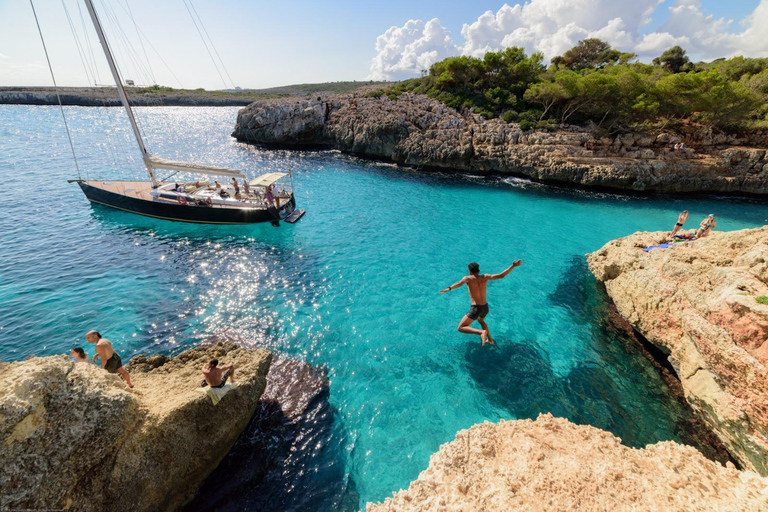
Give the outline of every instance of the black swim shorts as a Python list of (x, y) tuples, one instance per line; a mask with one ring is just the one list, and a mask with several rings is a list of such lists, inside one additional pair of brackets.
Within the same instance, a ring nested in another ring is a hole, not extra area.
[(230, 371), (228, 370), (222, 375), (221, 382), (218, 386), (210, 386), (213, 388), (220, 388), (224, 387), (230, 375)]
[(489, 308), (487, 304), (482, 305), (472, 305), (469, 311), (466, 316), (473, 320), (480, 318), (484, 318), (489, 312)]
[(118, 368), (123, 367), (122, 362), (120, 357), (117, 353), (113, 353), (113, 356), (108, 359), (104, 368), (110, 373), (116, 373)]

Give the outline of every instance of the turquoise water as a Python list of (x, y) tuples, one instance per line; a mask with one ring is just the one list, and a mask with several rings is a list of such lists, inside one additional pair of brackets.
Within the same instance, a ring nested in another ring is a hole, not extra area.
[[(113, 340), (125, 359), (140, 352), (176, 353), (225, 328), (239, 329), (252, 342), (327, 368), (331, 381), (329, 400), (337, 413), (328, 446), (316, 446), (322, 457), (315, 464), (343, 464), (342, 478), (326, 485), (356, 490), (359, 507), (408, 485), (427, 465), (430, 455), (462, 429), (486, 420), (533, 417), (544, 411), (610, 430), (632, 447), (667, 439), (684, 440), (685, 411), (671, 399), (652, 366), (605, 321), (606, 300), (587, 271), (583, 256), (611, 239), (640, 230), (671, 229), (680, 210), (691, 210), (691, 226), (712, 211), (718, 215), (718, 229), (733, 230), (768, 223), (768, 207), (757, 202), (712, 197), (691, 199), (625, 197), (545, 187), (514, 180), (470, 178), (408, 171), (328, 152), (270, 151), (236, 143), (230, 136), (237, 108), (138, 108), (150, 150), (165, 157), (244, 167), (256, 172), (293, 168), (298, 205), (309, 213), (295, 226), (216, 227), (169, 223), (89, 205), (76, 185), (65, 182), (76, 175), (57, 108), (3, 105), (0, 109), (0, 167), (4, 183), (0, 254), (0, 360), (68, 352), (73, 345), (84, 345), (83, 334), (94, 327)], [(92, 176), (137, 178), (143, 176), (120, 109), (67, 108), (81, 165)], [(481, 348), (477, 338), (457, 333), (456, 326), (470, 304), (464, 288), (442, 296), (437, 291), (464, 276), (467, 262), (478, 261), (485, 272), (499, 272), (519, 257), (525, 262), (506, 279), (489, 284), (489, 324), (498, 346)], [(339, 501), (325, 501), (319, 508), (340, 508)]]

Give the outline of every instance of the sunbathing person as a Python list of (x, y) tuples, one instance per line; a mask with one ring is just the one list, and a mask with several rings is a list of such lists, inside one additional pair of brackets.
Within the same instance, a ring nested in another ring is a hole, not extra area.
[(235, 368), (233, 364), (218, 366), (218, 359), (212, 359), (201, 368), (205, 379), (201, 386), (209, 385), (213, 388), (220, 388), (224, 386), (229, 378), (232, 383), (236, 383), (234, 374)]
[(701, 238), (709, 235), (712, 229), (715, 229), (717, 224), (714, 217), (714, 214), (711, 214), (700, 223), (700, 227), (696, 234), (696, 238)]
[(688, 210), (683, 210), (685, 211), (681, 212), (675, 225), (673, 229), (670, 234), (670, 238), (671, 237), (675, 236), (679, 229), (683, 227), (683, 225), (686, 221), (688, 218)]
[(79, 347), (74, 347), (70, 353), (70, 357), (74, 358), (75, 363), (79, 363), (92, 364), (85, 353), (83, 348)]

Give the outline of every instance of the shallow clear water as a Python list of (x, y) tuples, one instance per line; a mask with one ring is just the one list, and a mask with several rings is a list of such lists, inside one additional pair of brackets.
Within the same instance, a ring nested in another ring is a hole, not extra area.
[[(462, 429), (486, 420), (533, 417), (544, 411), (610, 430), (632, 446), (685, 437), (681, 430), (686, 414), (671, 398), (652, 366), (605, 321), (606, 300), (587, 271), (583, 255), (610, 240), (639, 230), (670, 230), (680, 209), (691, 210), (691, 227), (710, 212), (718, 214), (718, 229), (733, 230), (768, 223), (768, 207), (757, 202), (713, 197), (690, 199), (625, 197), (552, 188), (509, 179), (486, 179), (419, 173), (359, 160), (331, 152), (269, 151), (237, 143), (230, 136), (237, 108), (138, 108), (150, 150), (165, 157), (242, 167), (253, 173), (293, 168), (298, 205), (309, 213), (295, 226), (210, 227), (155, 220), (89, 205), (77, 186), (65, 182), (76, 175), (57, 108), (3, 105), (0, 109), (0, 171), (3, 177), (0, 258), (0, 360), (69, 352), (89, 329), (98, 329), (115, 343), (124, 360), (139, 352), (177, 353), (225, 327), (240, 329), (253, 343), (327, 367), (331, 382), (329, 400), (334, 411), (333, 434), (319, 440), (309, 471), (342, 465), (323, 486), (356, 491), (359, 507), (408, 485), (427, 465), (429, 456)], [(121, 109), (67, 107), (81, 167), (92, 177), (143, 177)], [(467, 262), (478, 261), (485, 272), (499, 272), (519, 257), (525, 262), (507, 278), (489, 285), (490, 325), (498, 346), (480, 348), (478, 339), (455, 331), (470, 302), (464, 289), (441, 295), (437, 291), (464, 276)], [(348, 499), (318, 497), (318, 508), (350, 507)]]

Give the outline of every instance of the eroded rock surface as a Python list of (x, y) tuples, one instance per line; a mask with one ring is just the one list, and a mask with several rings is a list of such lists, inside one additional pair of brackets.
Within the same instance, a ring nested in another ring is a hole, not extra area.
[(768, 476), (768, 306), (758, 302), (757, 297), (768, 296), (768, 226), (757, 229), (714, 233), (700, 240), (682, 243), (669, 249), (657, 249), (643, 253), (642, 248), (664, 242), (665, 233), (639, 233), (610, 242), (587, 257), (590, 270), (602, 282), (621, 315), (642, 335), (665, 352), (679, 377), (687, 400), (723, 442), (730, 453), (742, 466)]
[[(0, 363), (0, 509), (67, 509), (89, 511), (141, 511), (174, 510), (191, 498), (196, 488), (226, 454), (248, 423), (264, 390), (271, 357), (268, 351), (241, 348), (231, 343), (216, 343), (186, 351), (173, 358), (139, 356), (131, 361), (134, 390), (129, 390), (120, 378), (91, 365), (75, 364), (65, 356), (34, 358), (14, 363)], [(209, 398), (197, 391), (202, 379), (200, 369), (212, 357), (235, 364), (240, 387), (229, 392), (215, 408)]]
[(732, 466), (724, 467), (705, 458), (696, 449), (671, 442), (660, 442), (639, 450), (626, 447), (612, 434), (590, 426), (580, 425), (546, 414), (536, 420), (502, 421), (498, 424), (484, 423), (459, 432), (454, 441), (445, 444), (431, 457), (429, 466), (410, 486), (379, 504), (368, 504), (366, 512), (487, 511), (517, 510), (536, 511), (568, 510), (707, 511), (764, 511), (768, 502), (768, 479), (749, 471), (741, 472)]
[(665, 133), (655, 137), (635, 133), (599, 139), (588, 129), (569, 127), (553, 132), (540, 131), (522, 132), (518, 125), (497, 119), (487, 121), (473, 114), (463, 115), (442, 103), (424, 96), (406, 93), (393, 100), (384, 95), (378, 98), (356, 93), (315, 98), (291, 98), (259, 100), (239, 112), (233, 136), (246, 142), (285, 147), (326, 147), (405, 165), (483, 173), (513, 174), (547, 182), (571, 183), (583, 186), (642, 191), (686, 192), (693, 191), (768, 194), (768, 159), (765, 147), (768, 143), (768, 133), (751, 134), (750, 139), (707, 133), (696, 134), (684, 155), (671, 152), (670, 147), (681, 140), (679, 136)]

